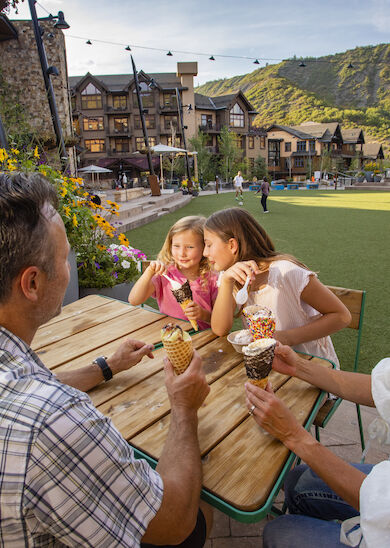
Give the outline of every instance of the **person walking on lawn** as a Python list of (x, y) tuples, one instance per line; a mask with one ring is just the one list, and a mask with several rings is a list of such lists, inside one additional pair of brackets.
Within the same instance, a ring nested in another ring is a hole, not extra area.
[[(234, 178), (233, 182), (235, 190), (235, 199), (241, 201), (242, 203), (243, 197), (243, 186), (242, 188), (243, 178), (240, 170), (237, 174)], [(240, 199), (239, 197), (240, 194)]]
[(270, 186), (268, 181), (266, 177), (264, 177), (260, 188), (256, 193), (257, 195), (260, 191), (261, 193), (261, 202), (263, 209), (263, 213), (269, 213), (269, 211), (267, 208), (267, 199), (269, 195), (270, 191)]

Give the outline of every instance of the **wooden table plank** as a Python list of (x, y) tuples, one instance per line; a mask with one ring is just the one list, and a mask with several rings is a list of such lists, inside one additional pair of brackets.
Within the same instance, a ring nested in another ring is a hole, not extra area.
[(35, 351), (42, 347), (76, 334), (90, 328), (106, 322), (125, 313), (135, 309), (135, 307), (120, 301), (106, 300), (98, 309), (94, 308), (84, 311), (83, 315), (73, 315), (55, 323), (43, 327), (38, 330), (34, 338), (31, 346)]
[[(252, 417), (248, 417), (228, 436), (203, 459), (203, 486), (230, 504), (242, 510), (252, 511), (263, 506), (280, 474), (289, 454), (288, 449), (280, 442), (261, 429)], [(318, 389), (296, 378), (292, 378), (279, 389), (278, 395), (289, 407), (300, 423), (305, 423), (320, 392)]]
[(53, 318), (49, 321), (43, 326), (37, 330), (44, 328), (49, 325), (56, 323), (70, 317), (75, 316), (82, 314), (86, 311), (104, 305), (110, 300), (100, 295), (90, 295), (85, 297), (63, 307), (61, 313), (57, 316)]
[[(244, 385), (247, 379), (243, 364), (240, 364), (213, 383), (209, 394), (198, 413), (199, 419), (198, 435), (201, 454), (203, 456), (219, 443), (249, 415), (245, 402), (245, 392)], [(168, 431), (170, 420), (170, 414), (129, 440), (131, 444), (145, 452), (156, 459), (160, 458)], [(288, 380), (288, 377), (272, 371), (270, 378), (275, 391)]]
[[(163, 360), (166, 352), (162, 349), (158, 349), (154, 351), (154, 359), (152, 360), (146, 357), (138, 364), (129, 370), (116, 375), (109, 383), (102, 383), (94, 389), (88, 392), (95, 406), (99, 406), (125, 391), (141, 382), (147, 378), (163, 369)], [(194, 348), (200, 348), (217, 337), (209, 330), (192, 337)], [(108, 347), (103, 347), (99, 355), (110, 355), (117, 347), (120, 341), (118, 340), (108, 346), (113, 347), (110, 351), (106, 352)], [(82, 357), (85, 358), (89, 356), (87, 363), (91, 363), (91, 360), (98, 355), (94, 352)]]
[[(169, 412), (170, 406), (164, 382), (164, 374), (161, 370), (151, 377), (145, 379), (140, 383), (125, 391), (98, 407), (103, 414), (109, 416), (125, 439), (130, 439), (160, 419)], [(211, 383), (236, 366), (242, 359), (242, 355), (232, 352), (230, 344), (223, 338), (214, 340), (199, 349), (200, 355), (205, 358), (204, 362), (207, 381)], [(229, 354), (225, 351), (229, 345)]]
[(152, 324), (161, 320), (161, 316), (152, 312), (146, 311), (140, 308), (137, 308), (109, 321), (91, 328), (84, 332), (78, 333), (65, 339), (39, 349), (37, 353), (43, 360), (46, 366), (52, 369), (63, 363), (70, 361), (105, 344), (113, 341), (124, 335), (127, 335), (148, 324)]

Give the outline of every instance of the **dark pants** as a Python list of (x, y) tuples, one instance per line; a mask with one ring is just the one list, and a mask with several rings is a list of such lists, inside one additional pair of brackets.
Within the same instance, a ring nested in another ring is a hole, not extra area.
[[(206, 541), (206, 522), (202, 511), (198, 510), (197, 522), (193, 531), (189, 537), (180, 544), (175, 546), (177, 548), (202, 548)], [(141, 543), (141, 548), (150, 548), (157, 547), (157, 545), (150, 544), (146, 543)], [(163, 546), (159, 546), (159, 548), (168, 548), (172, 545), (165, 545)]]
[(266, 204), (268, 196), (264, 194), (262, 194), (261, 201), (262, 206), (264, 211), (267, 211), (267, 202)]

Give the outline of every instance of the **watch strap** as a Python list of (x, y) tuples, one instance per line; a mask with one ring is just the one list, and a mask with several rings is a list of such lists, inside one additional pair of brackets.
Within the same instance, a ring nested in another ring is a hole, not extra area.
[(112, 371), (108, 364), (106, 360), (107, 358), (103, 356), (101, 356), (92, 361), (95, 363), (101, 368), (105, 381), (108, 381), (112, 379), (113, 375)]

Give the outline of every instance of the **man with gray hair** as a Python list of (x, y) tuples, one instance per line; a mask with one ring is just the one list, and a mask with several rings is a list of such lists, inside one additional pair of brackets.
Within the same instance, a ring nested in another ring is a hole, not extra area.
[(69, 281), (68, 243), (63, 223), (57, 211), (57, 198), (55, 188), (41, 174), (0, 174), (0, 507), (0, 537), (2, 546), (22, 547), (29, 546), (114, 546), (129, 547), (157, 545), (203, 546), (211, 521), (211, 511), (205, 504), (200, 512), (201, 466), (197, 430), (197, 412), (209, 391), (197, 352), (185, 373), (177, 378), (169, 361), (165, 363), (166, 384), (171, 406), (171, 424), (163, 452), (155, 472), (144, 460), (136, 460), (130, 447), (109, 420), (96, 410), (85, 392), (110, 377), (135, 365), (145, 356), (153, 359), (153, 347), (129, 338), (107, 359), (76, 370), (56, 375), (46, 368), (30, 346), (38, 327), (60, 313), (63, 297)]

